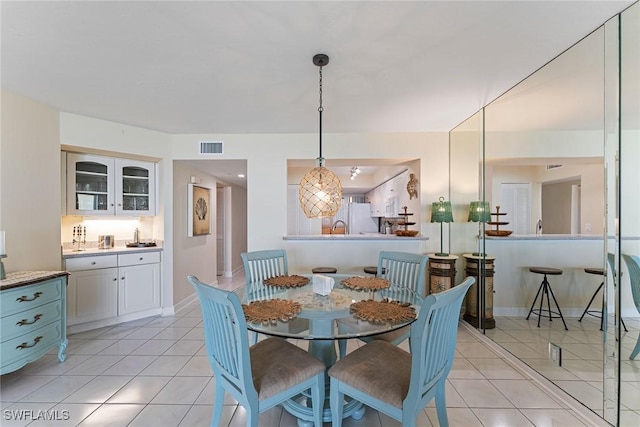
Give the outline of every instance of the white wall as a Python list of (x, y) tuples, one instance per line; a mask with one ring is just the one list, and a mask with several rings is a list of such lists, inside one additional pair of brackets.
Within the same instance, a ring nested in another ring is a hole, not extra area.
[[(279, 134), (275, 135), (178, 135), (173, 137), (172, 149), (174, 159), (198, 159), (198, 141), (206, 140), (224, 141), (224, 153), (216, 159), (247, 159), (247, 219), (248, 251), (284, 247), (283, 238), (286, 232), (287, 180), (287, 159), (313, 158), (317, 156), (316, 134)], [(428, 215), (431, 202), (437, 200), (440, 195), (448, 193), (448, 134), (444, 132), (431, 133), (379, 134), (325, 134), (323, 142), (323, 154), (328, 157), (333, 155), (342, 159), (366, 159), (407, 157), (420, 159), (420, 195), (421, 205), (419, 211), (415, 213), (416, 226), (424, 236), (439, 236), (439, 226), (430, 223)], [(439, 250), (439, 238), (428, 241), (431, 246), (436, 239), (438, 244), (425, 250)]]
[(59, 116), (56, 110), (10, 91), (2, 90), (1, 95), (0, 195), (0, 230), (7, 232), (5, 245), (7, 257), (3, 261), (6, 273), (28, 270), (61, 270), (60, 214), (61, 200), (60, 175)]

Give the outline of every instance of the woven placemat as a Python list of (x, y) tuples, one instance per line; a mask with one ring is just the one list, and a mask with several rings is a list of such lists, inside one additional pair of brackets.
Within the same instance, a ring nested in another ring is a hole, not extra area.
[(301, 305), (294, 301), (278, 299), (255, 301), (242, 305), (243, 310), (246, 320), (251, 323), (260, 323), (266, 325), (271, 324), (275, 324), (279, 321), (286, 322), (296, 317), (301, 310)]
[(342, 280), (342, 284), (346, 287), (355, 290), (376, 290), (385, 289), (389, 287), (390, 283), (388, 280), (380, 278), (370, 277), (361, 277), (355, 276)]
[(271, 286), (280, 287), (291, 288), (300, 287), (305, 285), (309, 283), (309, 278), (297, 275), (282, 275), (266, 279), (263, 282), (263, 284)]
[(365, 300), (351, 304), (350, 310), (356, 318), (374, 323), (393, 323), (391, 324), (406, 322), (416, 318), (415, 309), (408, 303), (403, 303), (396, 301), (391, 301), (385, 298), (381, 301)]

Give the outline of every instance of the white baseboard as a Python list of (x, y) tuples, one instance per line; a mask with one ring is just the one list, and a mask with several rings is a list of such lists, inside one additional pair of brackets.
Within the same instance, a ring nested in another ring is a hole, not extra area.
[(173, 306), (173, 314), (176, 314), (182, 311), (187, 309), (191, 309), (194, 305), (198, 303), (198, 297), (196, 293), (194, 293)]

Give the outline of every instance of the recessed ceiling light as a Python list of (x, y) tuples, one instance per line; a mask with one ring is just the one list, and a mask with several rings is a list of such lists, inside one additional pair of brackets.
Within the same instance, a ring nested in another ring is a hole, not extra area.
[(243, 174), (238, 174), (237, 176), (240, 178), (245, 178), (245, 175)]

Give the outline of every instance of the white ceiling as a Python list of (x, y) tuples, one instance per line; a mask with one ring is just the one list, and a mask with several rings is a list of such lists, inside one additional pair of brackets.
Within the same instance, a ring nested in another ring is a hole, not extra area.
[(318, 130), (318, 68), (311, 61), (315, 53), (329, 54), (331, 63), (323, 68), (323, 132), (403, 132), (448, 131), (589, 33), (634, 1), (341, 1), (199, 1), (43, 1), (2, 1), (1, 6), (1, 86), (64, 111), (170, 133), (312, 133)]

